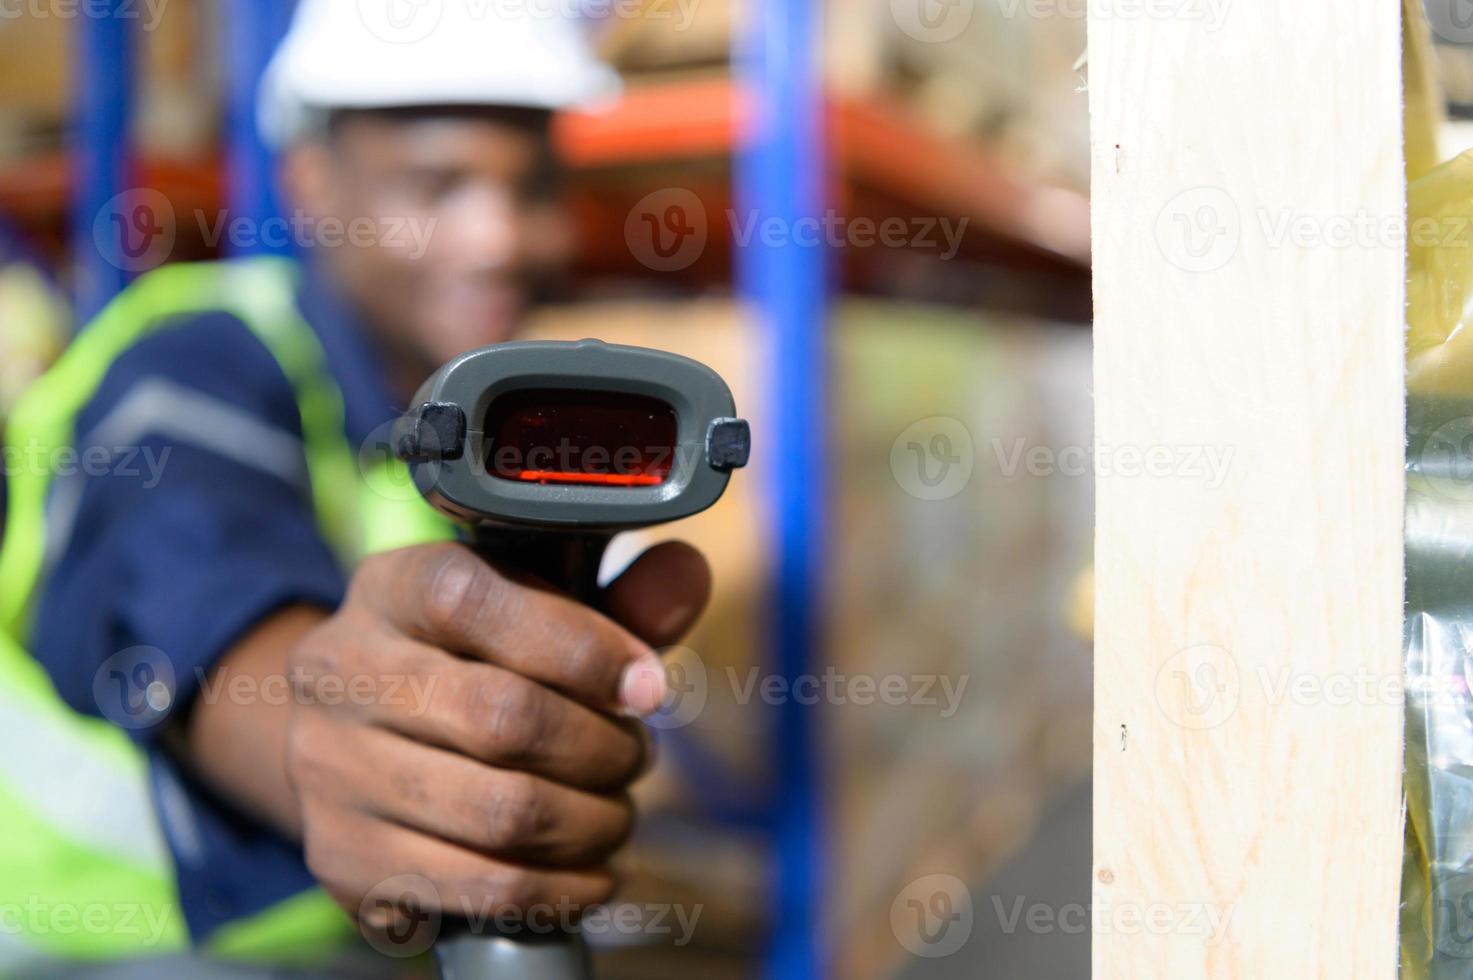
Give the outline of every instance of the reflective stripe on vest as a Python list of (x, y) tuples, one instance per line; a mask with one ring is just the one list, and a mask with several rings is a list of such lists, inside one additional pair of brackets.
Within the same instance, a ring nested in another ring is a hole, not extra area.
[[(44, 670), (20, 645), (46, 568), (48, 533), (60, 540), (67, 529), (66, 502), (47, 467), (19, 468), (7, 474), (9, 494), (0, 564), (0, 735), (9, 750), (0, 754), (0, 968), (34, 956), (81, 958), (158, 955), (188, 941), (171, 863), (150, 798), (144, 755), (122, 731), (102, 719), (75, 713), (61, 701)], [(222, 310), (240, 318), (275, 358), (294, 391), (302, 427), (300, 446), (317, 524), (346, 569), (367, 553), (423, 541), (453, 538), (453, 528), (412, 490), (402, 464), (384, 458), (361, 466), (344, 433), (342, 395), (327, 370), (320, 344), (295, 307), (296, 267), (281, 259), (254, 259), (241, 262), (168, 266), (144, 276), (113, 301), (18, 402), (7, 428), (7, 442), (30, 460), (47, 460), (77, 443), (76, 419), (118, 357), (142, 338), (188, 314)], [(217, 930), (209, 945), (224, 954), (254, 958), (296, 958), (292, 946), (310, 955), (350, 934), (349, 922), (325, 894), (315, 890)]]

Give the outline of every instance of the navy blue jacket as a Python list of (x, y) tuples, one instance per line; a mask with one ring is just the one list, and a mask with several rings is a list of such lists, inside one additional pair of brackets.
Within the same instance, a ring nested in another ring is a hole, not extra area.
[[(68, 536), (39, 593), (29, 646), (67, 703), (79, 712), (100, 713), (92, 686), (100, 665), (113, 654), (140, 645), (159, 649), (176, 675), (172, 712), (184, 711), (210, 670), (243, 634), (279, 608), (304, 603), (335, 609), (345, 592), (345, 574), (320, 536), (307, 494), (295, 394), (274, 359), (243, 323), (227, 313), (210, 313), (154, 333), (120, 356), (78, 419), (78, 451), (101, 445), (112, 451), (107, 467), (77, 465), (66, 478), (77, 491), (64, 508)], [(184, 916), (196, 940), (229, 921), (259, 911), (312, 885), (297, 845), (233, 812), (178, 769), (154, 743), (161, 725), (130, 732), (148, 750), (155, 803), (177, 867)], [(302, 312), (324, 347), (330, 371), (343, 390), (348, 443), (358, 446), (400, 410), (390, 395), (382, 358), (350, 309), (319, 273), (307, 272), (299, 298)]]

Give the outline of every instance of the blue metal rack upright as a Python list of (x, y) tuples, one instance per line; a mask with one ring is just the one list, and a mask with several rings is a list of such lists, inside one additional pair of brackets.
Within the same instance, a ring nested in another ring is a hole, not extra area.
[[(820, 219), (825, 205), (824, 120), (819, 38), (820, 5), (812, 0), (755, 0), (749, 34), (741, 39), (734, 59), (753, 108), (751, 140), (737, 159), (735, 198), (743, 212), (763, 222), (778, 219), (788, 231), (770, 242), (757, 235), (747, 247), (737, 249), (739, 284), (760, 319), (767, 352), (769, 423), (764, 434), (774, 564), (771, 585), (772, 668), (790, 683), (814, 670), (820, 648), (827, 456), (825, 314), (830, 271), (828, 251), (818, 235), (811, 241), (798, 234), (801, 221)], [(806, 980), (827, 975), (829, 960), (820, 907), (825, 865), (818, 720), (814, 708), (789, 697), (778, 708), (771, 755), (776, 781), (772, 820), (776, 862), (772, 937), (765, 961), (768, 976), (782, 980)]]
[[(229, 0), (224, 9), (228, 22), (221, 44), (228, 74), (228, 205), (232, 216), (248, 216), (258, 229), (281, 213), (274, 182), (274, 154), (262, 138), (257, 125), (256, 98), (259, 81), (277, 45), (286, 32), (294, 6), (291, 0)], [(291, 251), (290, 243), (265, 241), (268, 236), (256, 235), (248, 248), (235, 250), (250, 253), (273, 252), (285, 254)]]
[(122, 252), (125, 229), (97, 220), (109, 207), (109, 202), (128, 187), (134, 71), (133, 30), (132, 0), (105, 0), (105, 5), (78, 19), (75, 46), (76, 81), (74, 104), (76, 153), (72, 177), (71, 238), (75, 252), (77, 323), (87, 323), (127, 282)]
[[(133, 0), (106, 0), (106, 5), (78, 18), (76, 38), (75, 138), (70, 230), (75, 254), (77, 322), (86, 323), (129, 281), (123, 254), (125, 228), (97, 220), (99, 215), (118, 211), (109, 202), (131, 188), (131, 129), (134, 101), (136, 11)], [(273, 157), (256, 127), (255, 94), (260, 75), (288, 23), (294, 5), (291, 0), (230, 0), (223, 13), (227, 20), (221, 51), (228, 71), (228, 205), (231, 216), (252, 218), (259, 229), (265, 220), (279, 214), (273, 183)], [(256, 244), (246, 251), (272, 250), (268, 244)]]

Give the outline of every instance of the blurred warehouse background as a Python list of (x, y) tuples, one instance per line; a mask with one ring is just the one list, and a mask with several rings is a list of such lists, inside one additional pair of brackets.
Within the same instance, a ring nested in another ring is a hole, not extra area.
[[(702, 907), (692, 936), (644, 935), (603, 957), (605, 976), (743, 978), (812, 956), (838, 976), (1085, 976), (1089, 939), (1056, 926), (1039, 936), (1014, 915), (1019, 904), (1087, 902), (1090, 658), (1070, 611), (1091, 536), (1087, 121), (1084, 94), (1084, 4), (969, 0), (825, 0), (821, 10), (823, 320), (807, 326), (823, 343), (822, 436), (803, 450), (806, 471), (779, 480), (769, 438), (802, 404), (773, 386), (791, 332), (767, 330), (753, 296), (751, 264), (773, 175), (745, 157), (759, 110), (757, 73), (731, 53), (749, 50), (756, 0), (592, 0), (587, 27), (627, 81), (624, 97), (606, 113), (563, 117), (557, 127), (580, 230), (576, 268), (533, 327), (539, 335), (644, 344), (694, 355), (725, 374), (757, 432), (754, 468), (714, 510), (661, 534), (688, 537), (710, 555), (718, 582), (712, 609), (685, 649), (673, 654), (678, 701), (658, 721), (661, 763), (647, 782), (625, 895)], [(291, 248), (266, 234), (271, 166), (254, 133), (253, 81), (290, 11), (289, 0), (159, 0), (124, 3), (0, 0), (0, 411), (111, 291), (151, 264)], [(823, 548), (812, 577), (823, 638), (799, 669), (773, 651), (774, 516), (810, 476), (822, 490)], [(789, 921), (778, 888), (795, 852), (815, 855), (818, 896), (812, 921)], [(151, 234), (123, 263), (106, 261), (99, 239), (141, 217)], [(1048, 819), (1053, 861), (1028, 857), (1027, 844)], [(792, 766), (794, 730), (810, 744), (812, 769)], [(774, 960), (774, 935), (805, 947), (796, 960)], [(792, 683), (805, 673), (817, 679), (811, 700)]]

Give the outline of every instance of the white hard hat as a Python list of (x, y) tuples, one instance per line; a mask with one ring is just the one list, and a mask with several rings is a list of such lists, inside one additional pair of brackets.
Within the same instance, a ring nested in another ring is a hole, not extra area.
[(289, 30), (262, 78), (257, 115), (264, 138), (279, 147), (300, 135), (317, 110), (340, 108), (378, 108), (441, 104), (502, 106), (556, 109), (610, 100), (620, 90), (616, 73), (592, 54), (572, 14), (573, 0), (300, 0)]

